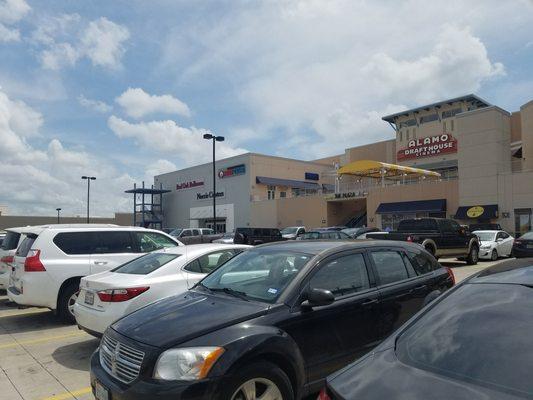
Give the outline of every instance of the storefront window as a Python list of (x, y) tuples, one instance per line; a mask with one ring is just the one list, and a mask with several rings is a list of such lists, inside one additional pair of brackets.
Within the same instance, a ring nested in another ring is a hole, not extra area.
[(269, 185), (267, 188), (267, 196), (268, 200), (276, 199), (275, 198), (275, 186), (273, 186)]
[(292, 197), (299, 197), (301, 194), (301, 192), (299, 188), (292, 188)]
[(532, 227), (532, 209), (514, 209), (515, 217), (515, 233), (516, 237), (520, 236), (526, 232), (530, 231)]
[(432, 217), (439, 218), (445, 218), (445, 213), (436, 213), (420, 212), (415, 213), (390, 214), (381, 214), (382, 224), (382, 229), (385, 231), (390, 231), (397, 230), (400, 221), (407, 219)]

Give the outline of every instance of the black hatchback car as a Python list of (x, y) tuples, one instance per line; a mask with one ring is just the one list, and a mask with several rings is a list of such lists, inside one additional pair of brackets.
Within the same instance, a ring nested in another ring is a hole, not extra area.
[(236, 256), (206, 277), (190, 291), (155, 303), (133, 313), (113, 324), (105, 333), (99, 348), (91, 359), (91, 384), (97, 400), (146, 400), (210, 399), (231, 400), (269, 399), (292, 400), (320, 390), (326, 376), (365, 354), (431, 300), (453, 285), (453, 274), (418, 245), (402, 242), (336, 242), (290, 241), (259, 246)]
[(533, 257), (533, 231), (527, 232), (515, 240), (513, 244), (511, 255), (517, 258), (529, 257)]
[(533, 369), (533, 262), (525, 260), (510, 260), (488, 269), (460, 284), (433, 303), (369, 354), (350, 366), (328, 377), (327, 387), (318, 398), (322, 400), (359, 399), (372, 400), (415, 400), (438, 399), (471, 400), (504, 400), (533, 399), (533, 380), (531, 376)]

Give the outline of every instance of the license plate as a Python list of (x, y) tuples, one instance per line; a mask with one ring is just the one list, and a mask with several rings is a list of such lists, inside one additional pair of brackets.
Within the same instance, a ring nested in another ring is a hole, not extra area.
[(94, 304), (94, 294), (95, 293), (86, 291), (85, 293), (84, 300), (85, 304), (92, 305)]
[(96, 400), (109, 400), (109, 391), (102, 385), (97, 381), (95, 383), (95, 396)]

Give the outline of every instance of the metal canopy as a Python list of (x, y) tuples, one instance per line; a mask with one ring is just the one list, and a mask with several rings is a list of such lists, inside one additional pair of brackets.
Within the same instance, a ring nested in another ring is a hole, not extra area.
[(438, 178), (442, 175), (436, 172), (423, 169), (416, 168), (370, 160), (359, 160), (346, 165), (340, 168), (338, 171), (338, 176), (347, 175), (357, 176), (359, 177), (396, 179), (414, 177), (431, 177)]
[(425, 212), (446, 212), (446, 199), (437, 199), (435, 200), (409, 201), (405, 202), (381, 203), (376, 210), (376, 214), (387, 214), (391, 213), (398, 214), (404, 213)]

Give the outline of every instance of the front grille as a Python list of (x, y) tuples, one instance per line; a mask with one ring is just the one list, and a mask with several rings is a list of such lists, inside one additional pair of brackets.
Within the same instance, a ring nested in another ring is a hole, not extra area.
[(103, 368), (111, 375), (122, 382), (126, 383), (130, 383), (138, 377), (144, 356), (144, 352), (135, 349), (105, 335), (104, 335), (101, 342), (100, 349), (100, 362)]

